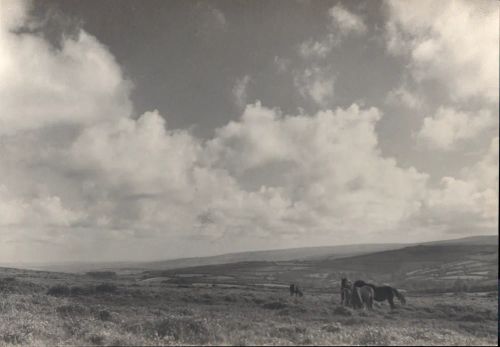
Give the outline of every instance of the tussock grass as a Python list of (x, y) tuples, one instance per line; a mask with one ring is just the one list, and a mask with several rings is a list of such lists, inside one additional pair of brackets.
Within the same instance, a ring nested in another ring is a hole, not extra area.
[(0, 288), (9, 288), (0, 294), (0, 346), (133, 345), (161, 346), (168, 345), (402, 345), (497, 345), (497, 296), (408, 296), (408, 304), (391, 311), (387, 304), (378, 305), (373, 311), (355, 310), (337, 305), (338, 301), (329, 294), (309, 294), (301, 298), (291, 298), (287, 290), (246, 288), (180, 288), (159, 283), (138, 286), (134, 278), (125, 280), (117, 279), (102, 283), (88, 276), (80, 276), (84, 279), (64, 277), (39, 279), (39, 283), (19, 279), (0, 281)]

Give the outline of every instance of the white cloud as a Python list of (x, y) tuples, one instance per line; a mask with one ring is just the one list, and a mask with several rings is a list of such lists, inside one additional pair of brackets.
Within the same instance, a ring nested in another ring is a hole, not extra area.
[(330, 33), (323, 40), (317, 41), (310, 39), (304, 42), (299, 45), (299, 54), (304, 58), (324, 58), (331, 52), (334, 47), (339, 46), (341, 41), (340, 37)]
[(423, 99), (414, 91), (409, 90), (407, 86), (402, 85), (390, 91), (387, 95), (385, 102), (390, 104), (397, 105), (403, 105), (408, 108), (412, 109), (416, 109), (420, 108), (423, 104)]
[(20, 198), (13, 194), (4, 185), (0, 185), (0, 227), (21, 225), (33, 227), (56, 226), (61, 226), (68, 227), (79, 221), (84, 215), (78, 212), (69, 210), (62, 206), (60, 198), (56, 196), (37, 197), (30, 200)]
[(405, 170), (398, 167), (393, 159), (382, 158), (377, 148), (377, 139), (374, 128), (381, 115), (377, 109), (362, 110), (355, 104), (347, 109), (320, 112), (313, 116), (283, 116), (277, 111), (257, 105), (248, 105), (240, 122), (233, 122), (218, 130), (216, 138), (209, 142), (208, 146), (214, 165), (226, 167), (236, 177), (243, 175), (245, 171), (263, 169), (275, 162), (288, 163), (272, 175), (278, 178), (279, 186), (293, 207), (285, 214), (286, 220), (293, 221), (288, 227), (288, 231), (302, 227), (306, 230), (326, 233), (330, 230), (358, 230), (368, 219), (371, 231), (392, 228), (419, 209), (419, 202), (428, 177), (412, 168)]
[(276, 65), (278, 72), (283, 73), (287, 71), (290, 64), (290, 60), (289, 59), (278, 56), (275, 56), (274, 59), (274, 64)]
[(488, 232), (496, 229), (498, 225), (498, 172), (499, 138), (495, 137), (492, 141), (487, 151), (481, 159), (475, 164), (462, 170), (461, 174), (457, 177), (444, 177), (441, 181), (441, 186), (437, 189), (430, 190), (423, 213), (433, 225), (441, 225), (446, 231), (467, 233), (484, 228)]
[(334, 88), (335, 78), (326, 68), (314, 66), (295, 74), (294, 83), (303, 97), (310, 98), (317, 104), (322, 107), (325, 107), (329, 105), (333, 99), (334, 95)]
[(248, 86), (251, 81), (250, 75), (246, 75), (241, 78), (237, 79), (235, 84), (232, 90), (233, 95), (235, 99), (236, 104), (241, 108), (245, 106), (247, 101), (247, 94)]
[(331, 20), (331, 24), (328, 29), (329, 31), (324, 37), (319, 40), (310, 39), (303, 42), (298, 46), (298, 52), (304, 59), (318, 58), (322, 59), (327, 57), (334, 47), (339, 47), (343, 39), (349, 35), (360, 35), (365, 33), (367, 29), (361, 16), (352, 13), (339, 4), (329, 9), (328, 14)]
[[(185, 130), (173, 130), (158, 111), (146, 112), (136, 119), (132, 117), (128, 84), (111, 54), (94, 38), (82, 30), (75, 38), (64, 38), (59, 51), (35, 33), (13, 34), (8, 29), (21, 26), (27, 19), (24, 10), (8, 9), (8, 13), (18, 13), (1, 26), (0, 42), (3, 77), (14, 77), (0, 87), (2, 103), (0, 138), (0, 237), (17, 243), (0, 242), (0, 255), (15, 255), (20, 244), (26, 257), (70, 257), (76, 254), (96, 259), (111, 248), (113, 257), (156, 257), (177, 256), (186, 255), (181, 245), (188, 247), (192, 255), (214, 243), (227, 241), (232, 250), (286, 245), (292, 241), (300, 244), (350, 242), (382, 235), (387, 238), (401, 236), (401, 228), (416, 220), (416, 228), (421, 227), (424, 216), (436, 225), (453, 225), (453, 216), (468, 210), (471, 225), (489, 224), (493, 215), (498, 177), (493, 171), (497, 166), (498, 147), (493, 142), (490, 155), (455, 178), (446, 178), (439, 189), (429, 190), (428, 175), (413, 168), (401, 168), (394, 158), (383, 157), (375, 128), (383, 114), (376, 108), (362, 108), (355, 103), (347, 108), (328, 109), (333, 97), (334, 75), (326, 68), (312, 67), (295, 76), (295, 82), (304, 96), (319, 104), (323, 110), (311, 115), (283, 115), (279, 110), (265, 107), (258, 103), (247, 105), (240, 118), (218, 128), (213, 138), (203, 141)], [(451, 137), (451, 143), (470, 136), (467, 131), (478, 132), (481, 127), (467, 116)], [(235, 93), (243, 106), (248, 78), (244, 77)], [(41, 57), (37, 64), (29, 59), (35, 53)], [(447, 122), (449, 117), (436, 117), (435, 122)], [(41, 240), (53, 246), (42, 246), (34, 240)], [(199, 249), (190, 250), (199, 240)], [(136, 252), (143, 246), (148, 252)]]
[(434, 148), (442, 150), (453, 150), (458, 142), (474, 138), (495, 124), (495, 118), (491, 112), (487, 110), (481, 110), (473, 114), (473, 113), (458, 111), (448, 107), (440, 107), (434, 116), (424, 118), (423, 126), (417, 134), (418, 140), (430, 148)]
[(194, 8), (194, 13), (199, 24), (199, 29), (196, 33), (206, 40), (210, 40), (214, 38), (214, 35), (219, 34), (227, 29), (227, 20), (225, 14), (218, 8), (211, 4), (207, 2), (197, 2)]
[(119, 67), (107, 49), (92, 36), (81, 30), (76, 38), (65, 38), (61, 44), (61, 50), (53, 47), (39, 35), (28, 33), (14, 33), (13, 31), (21, 26), (24, 12), (11, 10), (11, 2), (2, 2), (1, 9), (2, 17), (10, 17), (2, 26), (0, 32), (0, 97), (2, 111), (0, 115), (0, 134), (14, 133), (19, 130), (28, 130), (58, 123), (77, 124), (90, 124), (98, 121), (104, 117), (128, 117), (131, 112), (131, 103), (128, 97), (131, 84), (124, 79)]
[(498, 102), (499, 20), (499, 3), (495, 1), (457, 1), (453, 0), (437, 1), (428, 0), (415, 2), (387, 1), (389, 18), (386, 28), (387, 46), (389, 51), (395, 54), (406, 56), (409, 60), (411, 73), (416, 81), (435, 80), (446, 86), (451, 98), (456, 101), (475, 97), (493, 103)]
[(361, 16), (355, 14), (349, 11), (339, 4), (338, 4), (330, 8), (328, 12), (330, 16), (335, 27), (339, 29), (342, 35), (355, 34), (361, 34), (366, 33), (367, 29)]

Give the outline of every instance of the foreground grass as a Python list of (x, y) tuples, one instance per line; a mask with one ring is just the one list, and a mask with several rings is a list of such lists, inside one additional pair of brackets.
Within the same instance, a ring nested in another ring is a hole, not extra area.
[(33, 346), (76, 345), (176, 345), (180, 344), (231, 345), (398, 345), (497, 345), (497, 295), (489, 296), (466, 295), (456, 296), (408, 297), (409, 304), (392, 311), (385, 304), (372, 311), (353, 311), (338, 305), (336, 295), (320, 293), (307, 295), (301, 299), (290, 298), (285, 291), (224, 288), (179, 288), (156, 284), (141, 285), (116, 281), (116, 288), (109, 291), (94, 291), (97, 286), (87, 283), (74, 292), (80, 294), (63, 293), (59, 296), (46, 295), (48, 287), (23, 280), (16, 280), (0, 286), (0, 346), (29, 345)]

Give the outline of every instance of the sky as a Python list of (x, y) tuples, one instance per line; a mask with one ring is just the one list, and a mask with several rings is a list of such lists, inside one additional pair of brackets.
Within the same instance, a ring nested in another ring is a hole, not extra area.
[(252, 250), (357, 243), (417, 242), (498, 233), (499, 86), (499, 3), (495, 1), (228, 1), (52, 1), (0, 0), (0, 262), (106, 261), (167, 259)]

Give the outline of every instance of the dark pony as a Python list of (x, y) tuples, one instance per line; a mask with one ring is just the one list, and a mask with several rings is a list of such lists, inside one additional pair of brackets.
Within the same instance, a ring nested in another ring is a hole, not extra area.
[(356, 280), (353, 285), (353, 291), (357, 288), (368, 286), (372, 288), (374, 293), (374, 300), (381, 302), (386, 300), (389, 302), (391, 309), (395, 309), (394, 301), (394, 297), (397, 297), (402, 304), (406, 304), (406, 300), (402, 293), (401, 293), (396, 289), (390, 286), (385, 285), (383, 286), (376, 286), (372, 284), (367, 283), (361, 280)]
[(293, 296), (298, 296), (302, 297), (303, 296), (303, 292), (302, 291), (299, 287), (298, 285), (294, 284), (290, 284), (290, 288), (289, 286), (290, 291), (290, 295)]

